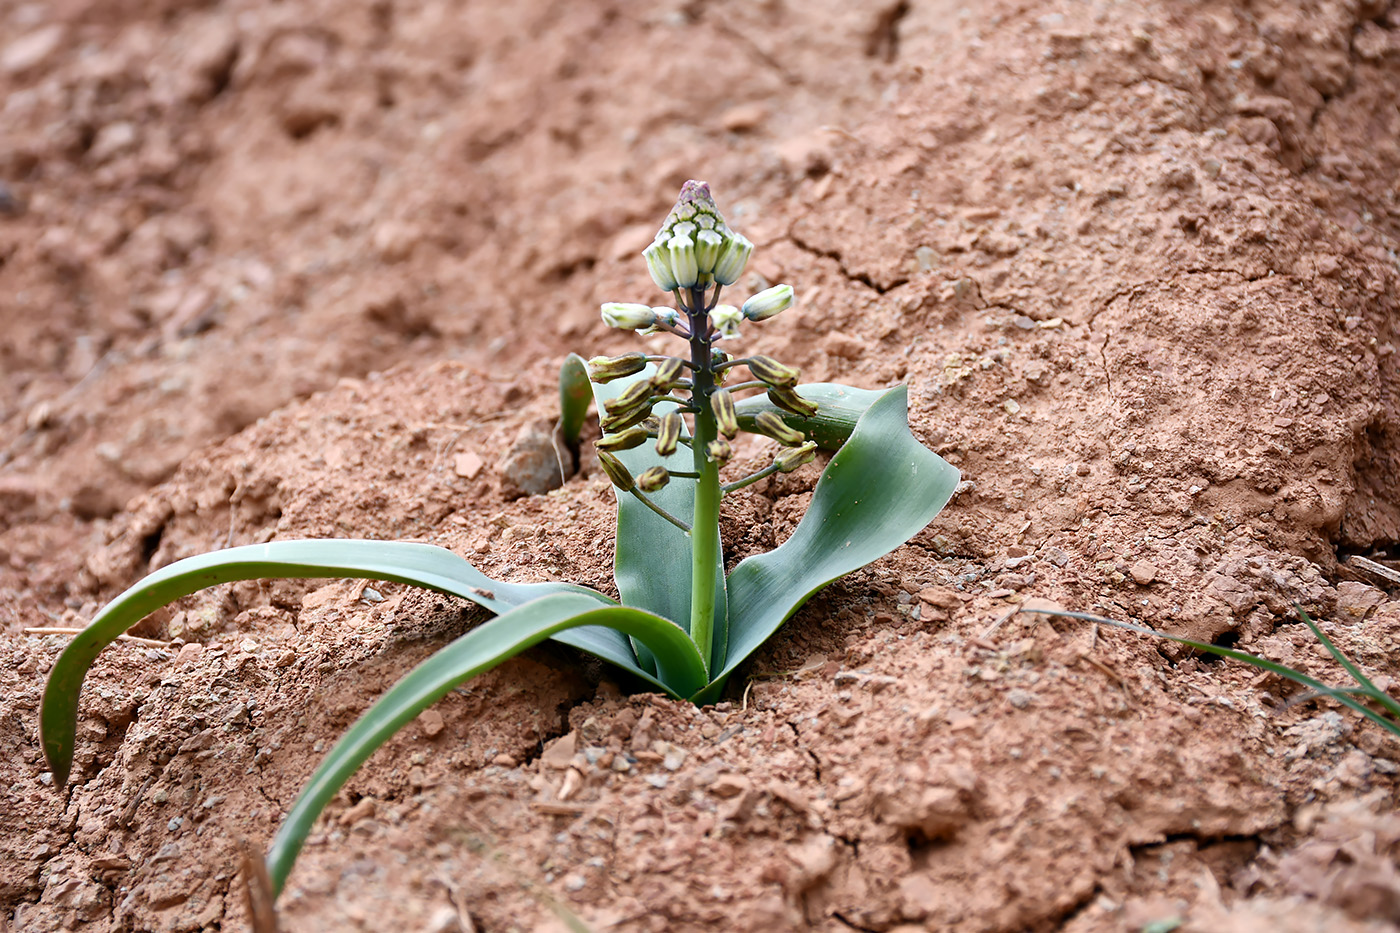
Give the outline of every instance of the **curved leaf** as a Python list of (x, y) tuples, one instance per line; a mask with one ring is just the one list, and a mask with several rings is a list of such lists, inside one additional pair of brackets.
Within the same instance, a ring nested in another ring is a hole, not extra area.
[(575, 353), (570, 353), (562, 364), (559, 379), (560, 407), (559, 429), (563, 440), (573, 459), (572, 469), (577, 472), (579, 465), (580, 436), (589, 405), (592, 399), (591, 384), (586, 363), (582, 357)]
[(275, 892), (281, 892), (296, 856), (317, 817), (348, 779), (373, 752), (404, 725), (465, 680), (491, 668), (538, 642), (571, 628), (607, 626), (646, 644), (655, 659), (667, 693), (680, 697), (699, 690), (705, 679), (704, 665), (693, 643), (678, 625), (653, 614), (626, 607), (599, 607), (595, 599), (576, 594), (549, 595), (514, 609), (470, 631), (422, 662), (406, 675), (348, 729), (319, 766), (294, 803), (268, 852), (267, 864)]
[(729, 651), (722, 668), (700, 699), (716, 696), (724, 679), (818, 589), (897, 548), (924, 528), (949, 501), (961, 475), (953, 466), (921, 445), (910, 433), (907, 421), (907, 388), (898, 386), (884, 392), (862, 416), (850, 438), (832, 458), (821, 476), (808, 510), (789, 539), (773, 551), (747, 558), (734, 569), (728, 580), (730, 615)]
[(763, 394), (738, 401), (736, 408), (741, 428), (754, 432), (756, 415), (765, 411), (776, 413), (791, 427), (803, 432), (821, 448), (834, 451), (840, 448), (850, 436), (862, 415), (883, 395), (886, 390), (871, 390), (830, 383), (799, 384), (795, 390), (800, 396), (818, 405), (818, 412), (808, 419), (790, 413), (774, 405)]
[[(684, 630), (689, 628), (691, 588), (691, 537), (657, 515), (629, 494), (617, 495), (618, 515), (614, 575), (623, 604), (641, 608), (677, 622)], [(634, 476), (658, 464), (672, 470), (691, 471), (693, 467), (691, 449), (681, 444), (672, 456), (660, 457), (651, 443), (615, 454)], [(695, 486), (693, 480), (675, 479), (649, 498), (674, 516), (689, 522), (694, 514)], [(656, 368), (650, 365), (638, 375), (593, 387), (599, 407), (637, 381), (651, 378)], [(723, 631), (726, 613), (721, 542), (718, 546), (721, 559), (717, 564), (715, 627), (717, 635)], [(645, 661), (645, 650), (638, 648), (638, 658)], [(658, 404), (659, 414), (669, 409), (668, 405)], [(711, 531), (718, 539), (718, 527)]]
[[(78, 706), (84, 676), (101, 650), (147, 615), (174, 600), (219, 583), (260, 578), (365, 578), (405, 583), (459, 596), (499, 613), (551, 593), (573, 593), (610, 605), (612, 601), (588, 588), (566, 583), (516, 584), (491, 579), (449, 550), (423, 543), (324, 539), (241, 546), (177, 561), (147, 576), (106, 605), (60, 654), (49, 676), (41, 708), (40, 729), (45, 755), (58, 787), (66, 783), (71, 768)], [(567, 642), (654, 681), (654, 671), (639, 670), (624, 638), (600, 633), (574, 632)]]

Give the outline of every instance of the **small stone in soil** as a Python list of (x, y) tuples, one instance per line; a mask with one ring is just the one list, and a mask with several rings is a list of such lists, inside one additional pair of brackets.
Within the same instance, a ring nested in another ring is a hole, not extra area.
[(1151, 584), (1156, 578), (1157, 571), (1154, 565), (1146, 561), (1138, 561), (1132, 567), (1130, 571), (1132, 577), (1137, 584), (1145, 586)]

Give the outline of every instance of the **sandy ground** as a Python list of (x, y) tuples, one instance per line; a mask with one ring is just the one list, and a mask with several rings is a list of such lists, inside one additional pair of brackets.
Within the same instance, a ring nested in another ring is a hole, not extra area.
[[(555, 417), (555, 375), (565, 354), (625, 352), (635, 341), (600, 324), (597, 303), (654, 295), (639, 256), (685, 178), (708, 179), (731, 224), (759, 244), (745, 287), (791, 282), (800, 306), (748, 335), (745, 347), (802, 366), (806, 380), (909, 386), (914, 434), (960, 468), (970, 484), (914, 542), (820, 594), (740, 674), (727, 701), (705, 710), (624, 689), (561, 649), (539, 649), (463, 686), (380, 751), (321, 822), (278, 905), (286, 930), (553, 931), (561, 905), (596, 930), (1377, 931), (1400, 929), (1400, 746), (1378, 727), (1258, 670), (1190, 656), (1157, 639), (1005, 612), (1034, 598), (1232, 645), (1341, 681), (1292, 608), (1300, 603), (1355, 660), (1396, 691), (1400, 600), (1344, 557), (1400, 558), (1400, 263), (1400, 6), (1383, 0), (1218, 2), (559, 2), (69, 0), (0, 5), (0, 931), (244, 930), (236, 842), (265, 843), (327, 744), (400, 674), (480, 618), (454, 601), (391, 585), (309, 582), (237, 585), (184, 600), (105, 653), (87, 683), (73, 785), (60, 794), (43, 771), (35, 716), (44, 675), (66, 638), (25, 629), (77, 626), (143, 572), (215, 547), (307, 535), (409, 538), (447, 545), (498, 577), (611, 585), (613, 494), (593, 469), (540, 496), (511, 484), (508, 453)], [(818, 473), (815, 466), (738, 495), (723, 517), (729, 559), (774, 546), (794, 527)]]

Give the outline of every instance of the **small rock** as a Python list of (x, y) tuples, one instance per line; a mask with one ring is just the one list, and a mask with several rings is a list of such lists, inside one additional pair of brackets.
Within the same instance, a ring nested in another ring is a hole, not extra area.
[(556, 795), (557, 800), (566, 801), (575, 796), (583, 784), (583, 774), (575, 768), (570, 767), (566, 771)]
[(749, 790), (751, 786), (750, 781), (742, 775), (726, 774), (716, 778), (709, 789), (715, 796), (725, 799), (735, 797)]
[(427, 709), (418, 718), (426, 737), (433, 738), (440, 734), (444, 728), (444, 720), (442, 714), (434, 709)]
[(454, 459), (454, 472), (459, 476), (469, 479), (474, 479), (478, 474), (484, 465), (481, 457), (474, 452), (467, 451), (456, 455)]
[(522, 429), (501, 463), (499, 469), (505, 484), (525, 495), (540, 495), (563, 486), (564, 477), (559, 454), (556, 449), (552, 430), (540, 424), (529, 424)]
[(1029, 692), (1018, 688), (1007, 690), (1006, 697), (1007, 701), (1016, 709), (1025, 709), (1030, 705), (1033, 699), (1033, 695)]
[(59, 24), (53, 24), (40, 29), (8, 44), (0, 55), (0, 70), (7, 74), (16, 74), (27, 71), (44, 63), (59, 47), (63, 38), (63, 27)]
[(498, 766), (506, 768), (513, 768), (517, 766), (517, 762), (515, 758), (508, 754), (503, 753), (497, 755), (492, 759), (492, 763)]
[(765, 121), (769, 115), (767, 107), (761, 103), (756, 102), (732, 107), (721, 116), (721, 124), (726, 131), (733, 132), (747, 132), (753, 130)]
[(1157, 571), (1154, 565), (1146, 561), (1138, 561), (1130, 568), (1130, 574), (1136, 583), (1143, 586), (1149, 585), (1156, 579)]
[(565, 735), (554, 740), (547, 745), (540, 757), (541, 762), (544, 766), (558, 770), (568, 769), (577, 751), (578, 739), (578, 731), (574, 730)]

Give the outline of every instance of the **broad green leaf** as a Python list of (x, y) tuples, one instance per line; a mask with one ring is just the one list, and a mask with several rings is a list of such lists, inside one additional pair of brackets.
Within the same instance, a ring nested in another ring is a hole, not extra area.
[(665, 691), (677, 698), (699, 690), (706, 678), (699, 652), (682, 629), (673, 622), (641, 610), (615, 606), (600, 607), (595, 599), (579, 594), (563, 593), (539, 598), (487, 622), (455, 640), (409, 672), (347, 730), (315, 772), (291, 808), (268, 853), (267, 864), (275, 892), (280, 893), (299, 850), (319, 814), (362, 763), (395, 732), (459, 684), (551, 636), (556, 637), (570, 628), (607, 626), (646, 644), (656, 662)]
[[(691, 585), (691, 537), (645, 507), (628, 493), (617, 494), (618, 516), (614, 570), (622, 604), (643, 609), (672, 620), (685, 629), (689, 628)], [(681, 444), (675, 454), (662, 458), (650, 443), (616, 455), (634, 476), (655, 465), (686, 472), (693, 470), (691, 448)], [(693, 480), (673, 479), (666, 487), (651, 495), (651, 499), (671, 514), (689, 523), (694, 513), (695, 485)], [(650, 378), (655, 369), (653, 365), (633, 377), (593, 386), (600, 410), (606, 401), (617, 396), (635, 381)], [(726, 613), (721, 544), (717, 568), (716, 642), (725, 625)], [(672, 409), (668, 402), (656, 405), (657, 415)], [(637, 657), (645, 663), (645, 650), (638, 646)], [(718, 538), (718, 527), (709, 531)]]
[(850, 436), (861, 416), (883, 395), (885, 390), (871, 390), (830, 383), (799, 384), (795, 389), (798, 395), (818, 405), (818, 412), (810, 418), (804, 418), (787, 412), (774, 405), (762, 394), (741, 400), (736, 405), (741, 427), (747, 431), (753, 431), (756, 416), (763, 411), (775, 412), (792, 427), (805, 433), (823, 449), (835, 451), (840, 448)]
[[(215, 584), (259, 578), (361, 578), (396, 581), (463, 597), (498, 614), (549, 594), (571, 593), (608, 605), (613, 601), (585, 587), (564, 583), (517, 584), (494, 580), (448, 550), (424, 543), (326, 539), (303, 541), (283, 541), (231, 548), (177, 561), (147, 576), (106, 605), (61, 653), (50, 674), (42, 703), (40, 729), (46, 758), (58, 787), (66, 783), (71, 768), (78, 705), (83, 679), (100, 651), (146, 615), (174, 600)], [(655, 682), (654, 671), (639, 669), (622, 636), (580, 631), (563, 640)]]
[(923, 529), (948, 502), (959, 480), (959, 471), (915, 440), (907, 424), (907, 388), (899, 386), (883, 392), (862, 416), (850, 438), (832, 458), (820, 478), (808, 510), (789, 539), (773, 551), (747, 558), (734, 569), (728, 580), (730, 612), (729, 650), (721, 670), (703, 696), (705, 700), (717, 695), (724, 679), (818, 589), (897, 548)]
[(586, 361), (576, 353), (569, 353), (561, 367), (559, 383), (560, 401), (560, 413), (559, 426), (561, 435), (574, 460), (573, 467), (578, 470), (579, 447), (582, 428), (592, 396), (591, 387)]

